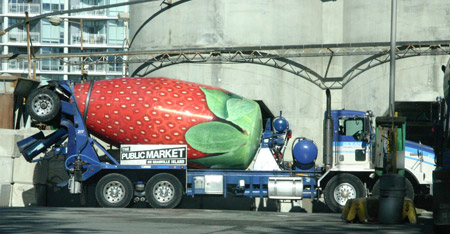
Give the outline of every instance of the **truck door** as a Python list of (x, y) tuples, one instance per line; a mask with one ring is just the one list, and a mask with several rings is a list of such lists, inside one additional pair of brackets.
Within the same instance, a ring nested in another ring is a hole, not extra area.
[(368, 164), (362, 168), (370, 169), (370, 164), (369, 166), (370, 159), (368, 149), (368, 141), (363, 139), (364, 137), (365, 124), (364, 118), (360, 117), (354, 117), (350, 118), (344, 117), (339, 119), (339, 126), (337, 136), (337, 142), (335, 142), (335, 158), (336, 166), (341, 167), (348, 167), (357, 168), (353, 166), (357, 165), (360, 170), (363, 164)]

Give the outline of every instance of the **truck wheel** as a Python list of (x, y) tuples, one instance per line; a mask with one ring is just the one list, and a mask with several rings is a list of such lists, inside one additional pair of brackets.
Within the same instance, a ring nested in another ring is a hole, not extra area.
[(115, 173), (111, 174), (108, 174), (101, 178), (97, 184), (95, 194), (96, 194), (96, 198), (100, 206), (105, 207), (126, 207), (130, 204), (133, 194), (133, 189), (131, 181), (123, 175)]
[[(409, 199), (414, 200), (415, 195), (414, 188), (412, 184), (409, 180), (410, 179), (405, 178), (406, 193), (406, 197), (411, 198)], [(380, 180), (377, 180), (373, 187), (372, 192), (372, 196), (379, 196), (380, 194)]]
[(174, 208), (180, 203), (182, 196), (182, 185), (178, 179), (174, 175), (166, 173), (160, 173), (150, 178), (146, 185), (145, 190), (145, 195), (148, 202), (153, 208)]
[(348, 200), (367, 196), (363, 184), (359, 178), (351, 174), (343, 173), (345, 174), (339, 174), (334, 176), (327, 184), (324, 191), (324, 198), (327, 205), (332, 211), (337, 213), (342, 211), (346, 204)]
[(59, 113), (61, 108), (61, 104), (59, 96), (51, 90), (43, 88), (39, 89), (33, 90), (27, 98), (26, 103), (26, 109), (32, 118), (37, 121), (47, 123), (52, 121)]

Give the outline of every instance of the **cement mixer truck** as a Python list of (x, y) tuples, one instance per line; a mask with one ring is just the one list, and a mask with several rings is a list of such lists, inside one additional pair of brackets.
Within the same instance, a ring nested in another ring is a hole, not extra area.
[[(83, 184), (95, 184), (95, 194), (98, 204), (103, 207), (126, 207), (132, 202), (146, 202), (154, 208), (174, 208), (180, 203), (182, 196), (219, 195), (226, 197), (228, 191), (239, 197), (297, 200), (304, 198), (318, 199), (323, 194), (326, 203), (331, 210), (337, 212), (342, 210), (347, 200), (368, 195), (376, 191), (378, 177), (374, 167), (376, 155), (371, 151), (376, 132), (372, 126), (373, 115), (369, 112), (342, 110), (331, 110), (329, 90), (324, 125), (324, 167), (315, 166), (318, 150), (314, 141), (304, 137), (294, 138), (292, 148), (293, 162), (286, 162), (283, 156), (292, 134), (287, 120), (281, 115), (273, 120), (268, 120), (263, 128), (260, 108), (257, 103), (219, 88), (168, 78), (158, 77), (154, 78), (125, 78), (97, 81), (81, 84), (74, 84), (68, 81), (54, 81), (31, 92), (26, 101), (26, 108), (34, 120), (53, 125), (57, 130), (47, 136), (41, 132), (16, 143), (27, 162), (34, 162), (60, 155), (65, 156), (65, 167), (71, 178), (58, 186), (67, 186), (71, 194), (83, 193)], [(405, 174), (408, 179), (408, 196), (428, 191), (432, 178), (431, 174), (434, 167), (434, 154), (430, 147), (413, 142), (404, 141)], [(114, 147), (107, 149), (92, 136), (99, 138)]]

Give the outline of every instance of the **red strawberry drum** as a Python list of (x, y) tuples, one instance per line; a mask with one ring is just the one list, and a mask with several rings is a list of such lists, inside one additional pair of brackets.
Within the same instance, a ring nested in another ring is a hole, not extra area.
[[(188, 144), (188, 166), (196, 168), (215, 168), (246, 169), (251, 162), (260, 144), (262, 125), (261, 112), (257, 103), (221, 89), (189, 82), (165, 78), (121, 78), (95, 81), (91, 92), (86, 119), (86, 125), (92, 134), (113, 145), (128, 144)], [(74, 91), (80, 110), (84, 110), (89, 83), (75, 85)]]

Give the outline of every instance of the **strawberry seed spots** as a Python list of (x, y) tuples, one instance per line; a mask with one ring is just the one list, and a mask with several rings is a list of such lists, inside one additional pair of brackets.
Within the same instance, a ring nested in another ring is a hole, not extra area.
[(151, 129), (152, 127), (152, 125), (148, 125), (148, 128)]
[(187, 91), (182, 91), (183, 94), (187, 94)]
[(114, 87), (119, 88), (121, 86), (117, 85), (114, 85)]
[(99, 98), (102, 100), (104, 100), (107, 99), (103, 96)]
[(101, 131), (103, 132), (107, 131), (106, 130), (102, 128)]
[(128, 142), (131, 141), (129, 138), (124, 139)]
[(131, 130), (134, 130), (134, 127), (133, 126), (129, 126), (130, 131)]
[(114, 136), (118, 136), (118, 134), (117, 133), (113, 133)]
[(161, 124), (161, 121), (157, 120), (156, 119), (155, 123), (160, 124)]
[(174, 104), (170, 101), (165, 102), (169, 105)]
[(137, 99), (140, 101), (143, 101), (143, 98), (141, 97)]
[(182, 86), (179, 85), (175, 86), (176, 88), (180, 89), (181, 87)]
[(144, 140), (145, 142), (149, 142), (149, 141), (146, 137)]
[(173, 96), (177, 98), (178, 97), (180, 96), (177, 94), (173, 94)]
[(128, 120), (131, 120), (131, 117), (129, 116), (124, 117)]
[(168, 113), (164, 114), (165, 117), (169, 118), (170, 116), (170, 114), (166, 114)]
[(127, 106), (124, 104), (121, 105), (122, 108), (126, 108)]
[(115, 114), (118, 114), (120, 112), (116, 110), (112, 112)]
[(129, 97), (124, 98), (127, 100), (131, 100), (131, 98)]
[(157, 135), (156, 134), (152, 134), (152, 137), (157, 138)]
[(142, 122), (140, 121), (135, 122), (139, 125), (142, 125)]
[(139, 85), (141, 84), (141, 82), (137, 82), (134, 84)]
[(174, 90), (170, 88), (168, 89), (167, 90), (167, 91), (172, 92)]
[(152, 111), (153, 116), (154, 115), (157, 115), (157, 112), (156, 111)]
[(144, 116), (144, 121), (149, 121), (151, 119), (147, 116)]
[(113, 92), (110, 90), (108, 90), (107, 93), (110, 94)]
[(101, 124), (101, 121), (99, 120), (96, 121), (98, 122), (96, 123)]
[(91, 116), (95, 116), (96, 114), (95, 113), (91, 113)]
[(146, 86), (142, 86), (141, 89), (146, 89), (147, 87)]
[(180, 116), (176, 118), (179, 120), (182, 120), (182, 117)]
[(192, 101), (193, 99), (189, 97), (188, 96), (187, 100)]
[(161, 89), (159, 86), (157, 86), (155, 87), (153, 88), (157, 90)]
[(173, 135), (178, 136), (180, 134), (178, 132), (174, 132)]
[(124, 91), (120, 91), (120, 94), (124, 94), (125, 92)]
[(149, 104), (144, 104), (144, 105), (147, 109), (149, 106)]
[(108, 119), (110, 116), (107, 114), (106, 113), (104, 117)]
[(162, 133), (164, 133), (166, 131), (163, 129), (158, 130)]
[(144, 131), (139, 132), (143, 135), (145, 135), (147, 133)]
[(203, 94), (199, 92), (197, 92), (197, 93), (195, 94), (199, 96)]
[(137, 109), (133, 112), (138, 113), (140, 112), (139, 109)]
[(137, 95), (139, 93), (136, 91), (134, 91), (131, 93)]
[(133, 138), (137, 140), (139, 138), (137, 136), (133, 136)]
[(160, 92), (160, 96), (165, 96), (166, 94), (164, 92)]
[(175, 125), (170, 123), (167, 125), (171, 128), (175, 127), (173, 126)]
[(181, 144), (185, 143), (183, 141), (179, 141), (180, 145)]
[(110, 125), (106, 126), (110, 129), (112, 129), (112, 126)]
[(147, 94), (151, 94), (153, 92), (149, 91), (146, 91)]
[(170, 140), (170, 136), (166, 136), (164, 137), (168, 140)]
[(114, 124), (119, 125), (119, 122), (117, 121), (115, 121)]
[(96, 90), (96, 93), (100, 93), (100, 90)]
[(117, 98), (114, 98), (115, 101), (119, 101), (121, 99)]
[(128, 89), (129, 89), (133, 88), (130, 86), (125, 87)]
[(154, 97), (153, 99), (154, 101), (158, 101), (158, 98)]
[(126, 132), (122, 129), (118, 130), (122, 133)]
[(198, 120), (194, 119), (191, 119), (192, 122), (196, 122)]
[(195, 154), (194, 152), (193, 156), (197, 156), (196, 152)]

